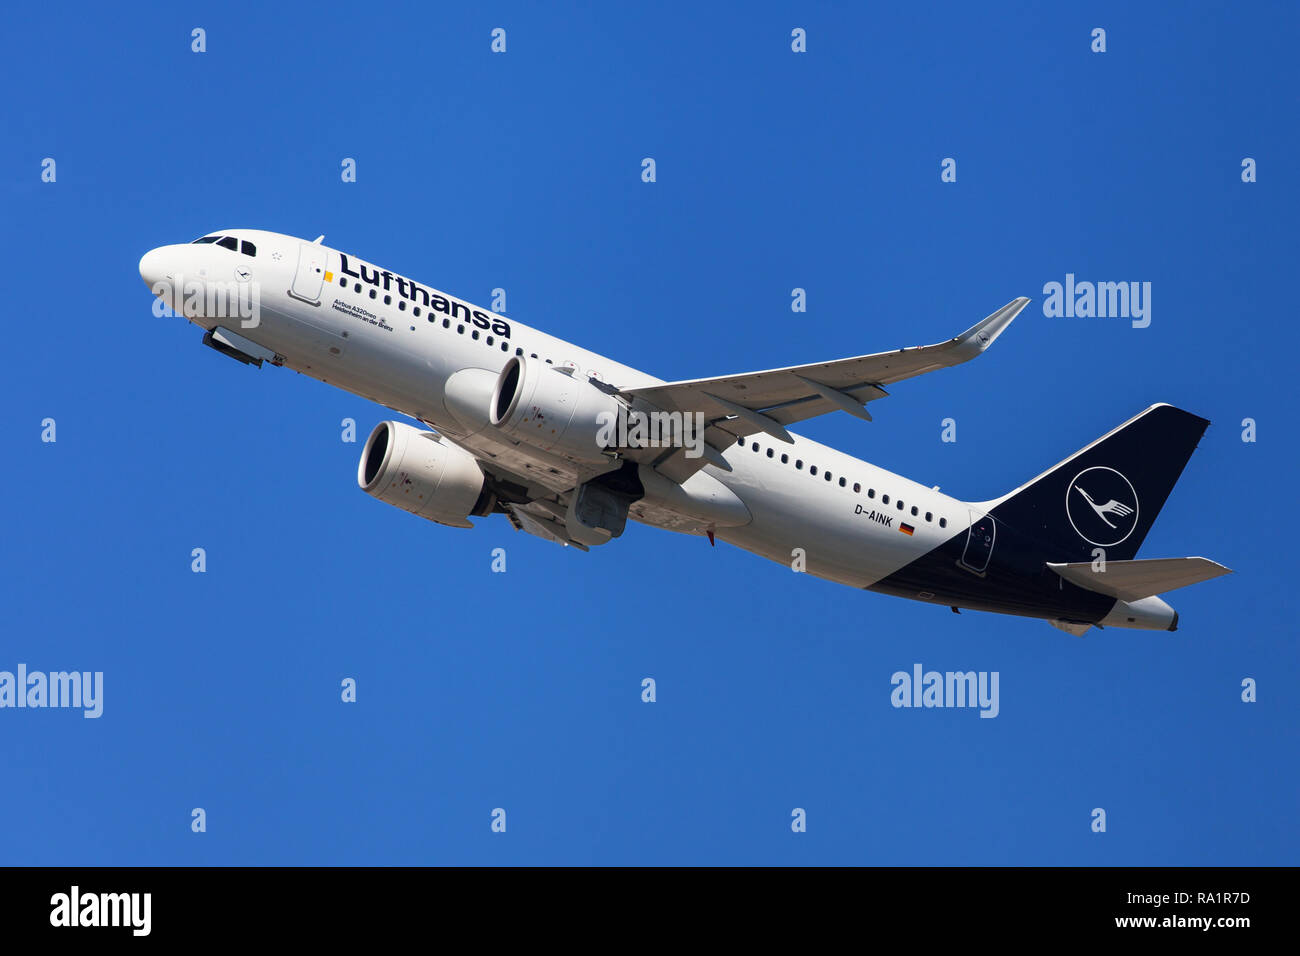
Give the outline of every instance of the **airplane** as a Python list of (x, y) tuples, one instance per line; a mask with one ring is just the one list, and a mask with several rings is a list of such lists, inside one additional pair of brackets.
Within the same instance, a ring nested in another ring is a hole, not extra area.
[(203, 328), (203, 343), (243, 364), (284, 366), (390, 408), (418, 424), (389, 419), (376, 425), (363, 447), (356, 476), (362, 491), (442, 526), (472, 528), (470, 519), (501, 513), (516, 530), (586, 551), (622, 536), (627, 520), (723, 542), (829, 581), (936, 605), (1042, 619), (1078, 637), (1093, 626), (1175, 631), (1179, 614), (1158, 595), (1232, 572), (1205, 557), (1137, 559), (1138, 549), (1210, 422), (1166, 403), (1153, 405), (1023, 485), (991, 501), (965, 502), (789, 431), (787, 425), (839, 410), (871, 422), (867, 405), (886, 396), (885, 386), (982, 356), (1030, 300), (1018, 297), (957, 336), (941, 343), (767, 371), (667, 382), (346, 253), (313, 241), (261, 230), (229, 229), (147, 251), (138, 266), (161, 307)]

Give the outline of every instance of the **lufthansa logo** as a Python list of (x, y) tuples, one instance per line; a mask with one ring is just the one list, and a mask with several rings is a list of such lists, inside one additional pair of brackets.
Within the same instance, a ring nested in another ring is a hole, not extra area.
[(1066, 512), (1073, 528), (1085, 541), (1100, 547), (1110, 547), (1120, 544), (1130, 536), (1138, 521), (1139, 504), (1135, 490), (1126, 477), (1114, 469), (1104, 466), (1095, 466), (1081, 471), (1066, 487)]

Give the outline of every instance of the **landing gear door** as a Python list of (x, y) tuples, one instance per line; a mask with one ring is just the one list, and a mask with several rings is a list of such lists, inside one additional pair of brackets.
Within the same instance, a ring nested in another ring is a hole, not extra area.
[(966, 545), (960, 563), (966, 569), (977, 574), (983, 575), (990, 561), (995, 543), (996, 529), (994, 520), (990, 515), (970, 511), (970, 525)]
[(289, 295), (314, 305), (319, 305), (323, 286), (326, 263), (326, 251), (320, 245), (304, 243), (300, 245), (297, 269)]

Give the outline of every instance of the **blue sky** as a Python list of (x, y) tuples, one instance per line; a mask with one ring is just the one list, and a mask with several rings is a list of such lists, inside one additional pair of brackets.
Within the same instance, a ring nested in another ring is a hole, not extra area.
[[(1294, 353), (1296, 10), (1290, 3), (1181, 4), (1176, 14), (1124, 4), (609, 4), (310, 5), (294, 3), (16, 8), (0, 42), (9, 95), (0, 103), (8, 362), (3, 378), (3, 669), (103, 671), (105, 713), (0, 709), (0, 864), (1294, 864), (1297, 858), (1295, 510), (1287, 492), (1296, 461), (1289, 359)], [(499, 515), (466, 532), (428, 524), (361, 494), (339, 422), (353, 417), (361, 438), (387, 411), (284, 369), (250, 370), (201, 347), (195, 327), (153, 314), (136, 263), (146, 249), (235, 225), (315, 237), (480, 304), (505, 287), (508, 315), (669, 379), (740, 372), (943, 340), (1020, 294), (1035, 300), (981, 361), (895, 386), (870, 423), (832, 415), (801, 431), (962, 498), (985, 500), (1012, 488), (1157, 400), (1174, 403), (1213, 421), (1140, 556), (1208, 555), (1238, 573), (1170, 596), (1183, 621), (1177, 634), (1104, 630), (1078, 640), (1035, 621), (941, 609), (826, 584), (728, 547), (641, 527), (586, 555), (514, 533)], [(999, 671), (1001, 712), (892, 709), (890, 675), (920, 662), (928, 669)], [(1152, 282), (1152, 324), (1043, 316), (1043, 285), (1065, 278)], [(489, 572), (494, 547), (507, 548), (508, 572)], [(358, 681), (357, 704), (340, 702), (342, 678)], [(190, 52), (191, 28), (207, 30), (207, 53)], [(358, 182), (340, 182), (342, 158), (357, 159)], [(807, 289), (808, 312), (791, 313), (792, 288)], [(190, 572), (192, 548), (207, 550), (207, 573)], [(943, 418), (956, 418), (958, 442), (939, 441)], [(1092, 28), (1106, 28), (1107, 52), (1090, 52)], [(641, 678), (657, 680), (657, 702), (640, 701)], [(489, 51), (494, 27), (507, 30), (507, 53)], [(1257, 160), (1258, 182), (1241, 182), (1242, 158)], [(190, 832), (192, 808), (205, 808), (207, 833)], [(656, 159), (657, 183), (640, 181), (642, 158)], [(1094, 807), (1107, 810), (1107, 833), (1090, 832)], [(957, 182), (939, 181), (944, 157), (957, 160)], [(807, 30), (807, 53), (790, 51), (793, 28)], [(794, 807), (807, 810), (807, 833), (790, 831)], [(57, 443), (40, 441), (42, 419), (56, 419)], [(1240, 701), (1246, 677), (1258, 681), (1258, 703)], [(495, 807), (507, 810), (507, 833), (490, 832)], [(1242, 419), (1257, 420), (1258, 442), (1242, 442)], [(41, 182), (43, 158), (56, 159), (57, 182)]]

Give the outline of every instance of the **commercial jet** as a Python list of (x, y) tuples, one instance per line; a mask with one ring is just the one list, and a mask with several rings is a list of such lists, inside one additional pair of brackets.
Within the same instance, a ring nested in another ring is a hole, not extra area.
[(203, 343), (244, 364), (285, 366), (380, 404), (419, 424), (390, 420), (376, 425), (361, 451), (357, 481), (373, 497), (441, 525), (471, 529), (471, 519), (502, 513), (516, 530), (581, 550), (608, 544), (623, 534), (627, 520), (727, 543), (832, 582), (938, 605), (1038, 618), (1078, 636), (1093, 626), (1176, 631), (1179, 615), (1158, 595), (1231, 572), (1202, 557), (1137, 559), (1137, 551), (1209, 423), (1168, 404), (1153, 405), (1025, 484), (991, 501), (963, 501), (791, 432), (792, 424), (837, 410), (871, 422), (867, 405), (887, 396), (886, 386), (982, 356), (1030, 300), (1017, 298), (954, 338), (940, 343), (767, 371), (667, 382), (324, 244), (261, 230), (231, 229), (148, 251), (139, 272), (160, 303), (203, 329)]

